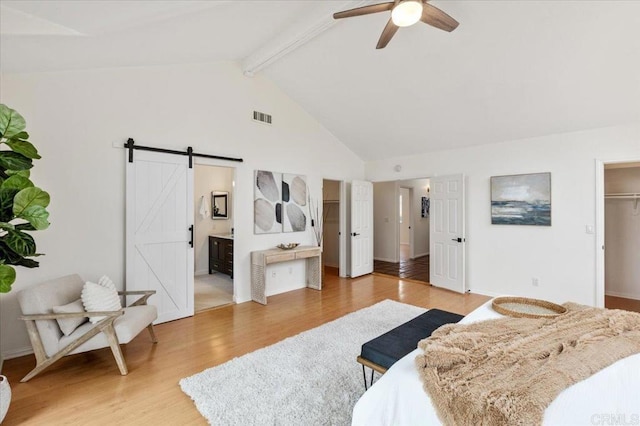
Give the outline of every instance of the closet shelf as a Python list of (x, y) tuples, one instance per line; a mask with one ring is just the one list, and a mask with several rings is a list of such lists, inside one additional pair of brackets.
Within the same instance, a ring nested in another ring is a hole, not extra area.
[(640, 192), (635, 192), (637, 193), (607, 193), (605, 194), (605, 198), (623, 198), (621, 199), (629, 198), (631, 199), (640, 198)]

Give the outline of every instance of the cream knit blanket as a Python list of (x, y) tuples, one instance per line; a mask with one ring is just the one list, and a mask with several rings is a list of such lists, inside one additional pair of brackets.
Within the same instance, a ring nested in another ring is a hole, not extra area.
[(425, 388), (431, 399), (442, 422), (446, 425), (530, 425), (542, 423), (545, 409), (563, 390), (621, 359), (640, 352), (640, 314), (623, 311), (592, 308), (566, 302), (568, 313), (547, 319), (504, 318), (465, 325), (455, 324), (445, 325), (434, 332), (431, 337), (420, 342), (419, 346), (425, 353), (417, 356), (416, 361)]

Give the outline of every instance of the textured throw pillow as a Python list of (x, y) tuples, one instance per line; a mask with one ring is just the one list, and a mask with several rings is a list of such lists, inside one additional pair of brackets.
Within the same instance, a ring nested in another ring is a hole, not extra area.
[(108, 276), (104, 275), (98, 280), (98, 284), (106, 288), (113, 290), (113, 291), (117, 292), (117, 288), (113, 282)]
[[(82, 302), (86, 311), (88, 312), (109, 311), (116, 311), (122, 309), (120, 298), (115, 290), (106, 287), (92, 282), (86, 282), (83, 288), (81, 295)], [(95, 324), (106, 317), (90, 317), (89, 321)]]
[[(73, 333), (74, 330), (89, 319), (85, 317), (80, 317), (78, 318), (56, 319), (61, 330), (66, 337)], [(82, 300), (78, 299), (66, 305), (58, 306), (54, 306), (52, 309), (54, 313), (74, 313), (85, 312)]]

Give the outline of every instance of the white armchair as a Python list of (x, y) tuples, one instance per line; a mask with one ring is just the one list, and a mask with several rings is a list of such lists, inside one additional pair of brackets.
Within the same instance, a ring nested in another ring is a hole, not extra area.
[[(149, 332), (153, 343), (157, 342), (152, 323), (157, 317), (157, 310), (155, 306), (146, 304), (147, 300), (156, 291), (117, 292), (121, 295), (138, 295), (143, 296), (129, 306), (117, 311), (94, 312), (53, 313), (52, 307), (66, 305), (80, 298), (84, 282), (78, 275), (69, 275), (28, 288), (18, 293), (18, 299), (23, 315), (19, 318), (25, 321), (36, 359), (36, 367), (20, 381), (26, 382), (64, 356), (98, 349), (110, 346), (122, 376), (129, 373), (119, 345), (128, 343), (146, 327)], [(106, 317), (96, 323), (86, 322), (78, 327), (69, 335), (63, 335), (57, 320), (61, 319), (97, 317)]]

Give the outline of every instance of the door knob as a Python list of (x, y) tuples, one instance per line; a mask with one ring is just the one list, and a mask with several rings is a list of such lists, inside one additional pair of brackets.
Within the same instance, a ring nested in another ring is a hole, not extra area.
[(359, 233), (352, 232), (354, 233), (350, 234), (354, 237), (360, 235)]
[(456, 238), (452, 239), (452, 241), (459, 242), (459, 243), (463, 242), (463, 239), (461, 238)]

